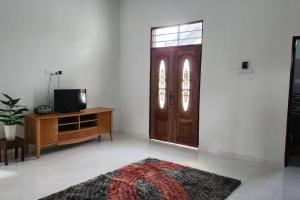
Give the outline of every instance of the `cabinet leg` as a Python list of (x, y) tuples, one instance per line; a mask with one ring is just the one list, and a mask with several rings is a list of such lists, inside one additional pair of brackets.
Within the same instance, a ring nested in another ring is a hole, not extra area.
[(15, 159), (19, 158), (18, 157), (18, 148), (15, 148)]
[(102, 140), (101, 139), (101, 135), (98, 136), (98, 141)]
[(25, 154), (28, 154), (29, 150), (29, 146), (28, 142), (25, 142)]
[(25, 150), (23, 145), (21, 148), (21, 161), (24, 161), (25, 154)]
[(36, 158), (38, 159), (40, 156), (41, 140), (40, 131), (40, 120), (37, 120), (36, 123), (36, 128), (35, 126), (36, 130)]
[(113, 130), (113, 112), (110, 112), (110, 136), (111, 142), (113, 140), (112, 136)]
[(6, 147), (5, 149), (4, 147), (4, 155), (5, 165), (8, 165), (7, 150)]
[(39, 159), (40, 155), (40, 147), (36, 147), (36, 151), (35, 155), (36, 153), (36, 158)]

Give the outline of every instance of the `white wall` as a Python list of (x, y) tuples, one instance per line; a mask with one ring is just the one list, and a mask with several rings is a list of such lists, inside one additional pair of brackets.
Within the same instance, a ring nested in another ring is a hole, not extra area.
[[(149, 128), (149, 88), (150, 66), (150, 27), (170, 25), (198, 20), (204, 20), (204, 34), (201, 85), (200, 124), (200, 147), (213, 151), (231, 153), (248, 156), (256, 159), (283, 162), (287, 111), (289, 76), (292, 36), (300, 34), (300, 1), (294, 0), (230, 0), (224, 1), (206, 0), (121, 0), (121, 84), (122, 116), (121, 129), (130, 132), (138, 133), (147, 136)], [(248, 60), (256, 72), (252, 75), (239, 75), (238, 70), (243, 60)]]
[[(44, 69), (63, 70), (61, 83), (64, 88), (88, 88), (89, 107), (101, 106), (117, 107), (115, 129), (136, 133), (147, 137), (149, 126), (149, 88), (150, 66), (150, 27), (169, 25), (204, 19), (204, 35), (201, 86), (200, 127), (200, 147), (213, 151), (231, 152), (256, 158), (283, 162), (288, 91), (290, 58), (292, 35), (300, 35), (299, 17), (300, 2), (296, 0), (229, 0), (225, 1), (209, 0), (121, 0), (121, 14), (118, 0), (8, 0), (1, 0), (0, 5), (0, 91), (23, 99), (21, 103), (32, 108), (40, 104), (46, 103), (46, 91), (48, 78), (44, 73)], [(255, 71), (254, 75), (239, 75), (238, 70), (243, 60), (248, 60)], [(119, 54), (121, 40), (121, 57)]]
[[(119, 55), (120, 13), (119, 0), (28, 0), (0, 0), (0, 92), (7, 93), (12, 96), (22, 98), (22, 104), (29, 106), (31, 109), (41, 104), (47, 103), (46, 98), (47, 84), (48, 78), (44, 73), (44, 69), (62, 70), (61, 84), (63, 88), (87, 88), (88, 92), (88, 107), (104, 106), (117, 108), (115, 120), (118, 125), (119, 75)], [(115, 129), (119, 129), (116, 125)]]

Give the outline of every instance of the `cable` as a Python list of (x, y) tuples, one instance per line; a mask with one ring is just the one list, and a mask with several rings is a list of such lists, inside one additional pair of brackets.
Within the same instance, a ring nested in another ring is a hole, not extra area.
[(58, 88), (61, 89), (60, 85), (60, 81), (59, 77), (60, 79), (60, 74), (57, 74), (57, 80)]
[(47, 95), (47, 100), (49, 105), (51, 106), (53, 105), (51, 99), (50, 91), (52, 82), (52, 76), (55, 76), (56, 74), (57, 81), (57, 85), (59, 89), (61, 89), (60, 82), (60, 76), (62, 73), (61, 71), (57, 71), (59, 72), (51, 73), (49, 76), (48, 88)]
[(48, 104), (51, 105), (53, 104), (51, 104), (50, 95), (50, 91), (52, 79), (52, 74), (49, 75), (48, 89), (47, 96)]

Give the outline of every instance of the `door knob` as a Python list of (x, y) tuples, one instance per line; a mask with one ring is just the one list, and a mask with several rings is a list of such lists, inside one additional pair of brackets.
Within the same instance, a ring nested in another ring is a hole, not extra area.
[(172, 104), (173, 98), (172, 92), (170, 92), (169, 97), (169, 105), (172, 106), (173, 102)]

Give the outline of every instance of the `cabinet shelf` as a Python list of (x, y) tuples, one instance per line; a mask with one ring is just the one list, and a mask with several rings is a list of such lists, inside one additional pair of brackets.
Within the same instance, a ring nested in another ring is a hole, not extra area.
[(70, 124), (62, 126), (58, 126), (58, 133), (62, 133), (66, 132), (71, 131), (79, 130), (79, 123), (74, 123), (76, 124)]
[(86, 115), (81, 115), (80, 118), (81, 123), (83, 121), (87, 121), (94, 120), (98, 119), (98, 118), (97, 114), (90, 114)]
[(66, 123), (60, 124), (57, 126), (66, 126), (70, 125), (79, 124), (79, 122), (74, 122), (70, 123)]
[(95, 126), (91, 127), (87, 127), (79, 129), (81, 130), (88, 130), (98, 128)]
[(90, 128), (94, 127), (98, 127), (98, 120), (88, 120), (90, 121), (81, 122), (80, 125), (80, 129)]
[(91, 122), (98, 121), (98, 119), (93, 119), (91, 120), (81, 120), (80, 123), (84, 123)]
[(77, 116), (71, 116), (69, 117), (64, 117), (58, 118), (58, 125), (69, 124), (75, 123), (79, 123), (79, 117)]
[(71, 133), (77, 132), (80, 130), (78, 129), (76, 130), (65, 130), (58, 133), (60, 135)]

